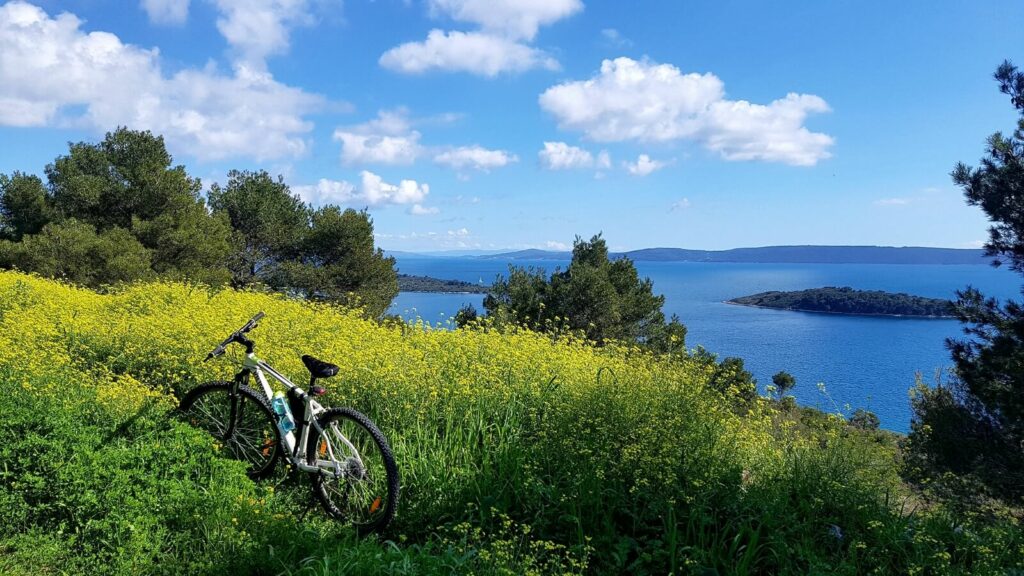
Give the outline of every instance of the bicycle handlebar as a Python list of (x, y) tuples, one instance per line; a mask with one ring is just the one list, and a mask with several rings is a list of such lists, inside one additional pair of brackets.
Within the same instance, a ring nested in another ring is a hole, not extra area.
[(204, 362), (224, 354), (228, 345), (235, 342), (244, 343), (243, 338), (246, 333), (257, 327), (260, 320), (265, 317), (265, 313), (260, 311), (243, 326), (234, 332), (210, 352), (208, 354), (204, 360)]

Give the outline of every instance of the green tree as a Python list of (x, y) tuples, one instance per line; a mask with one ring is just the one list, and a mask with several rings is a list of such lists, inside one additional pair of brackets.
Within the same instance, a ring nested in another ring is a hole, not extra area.
[(610, 259), (605, 240), (598, 233), (587, 242), (577, 237), (574, 245), (572, 261), (566, 270), (557, 270), (548, 278), (542, 269), (511, 267), (507, 278), (498, 277), (484, 301), (486, 312), (500, 322), (513, 322), (540, 331), (567, 329), (581, 332), (598, 344), (613, 340), (641, 343), (661, 352), (685, 350), (685, 328), (676, 316), (666, 323), (662, 308), (665, 297), (653, 294), (653, 285), (649, 279), (641, 280), (633, 263), (628, 258)]
[(454, 317), (455, 326), (460, 328), (470, 326), (478, 321), (479, 317), (477, 309), (471, 304), (467, 304), (460, 308)]
[[(218, 285), (231, 279), (227, 263), (232, 250), (230, 224), (225, 216), (210, 214), (200, 194), (200, 180), (189, 177), (183, 166), (175, 166), (162, 138), (147, 132), (119, 128), (97, 143), (71, 143), (67, 155), (60, 156), (46, 168), (47, 186), (37, 177), (15, 172), (13, 176), (0, 176), (0, 237), (25, 245), (19, 247), (4, 245), (5, 265), (64, 278), (87, 285), (155, 276), (191, 279)], [(68, 243), (74, 237), (97, 252), (91, 258), (77, 258), (78, 251)], [(41, 251), (51, 248), (67, 260), (59, 263)], [(95, 269), (75, 270), (72, 266), (89, 266)], [(107, 248), (122, 247), (124, 252)], [(138, 265), (148, 263), (145, 271)]]
[(745, 369), (744, 361), (737, 357), (727, 357), (715, 368), (709, 383), (710, 387), (733, 400), (735, 408), (742, 410), (752, 406), (758, 397), (756, 381), (751, 373)]
[(243, 286), (258, 282), (266, 282), (275, 276), (275, 268), (283, 261), (297, 257), (300, 245), (310, 225), (310, 210), (297, 196), (292, 194), (280, 175), (275, 181), (267, 172), (231, 171), (228, 175), (228, 181), (224, 188), (214, 183), (209, 193), (209, 202), (215, 213), (226, 215), (236, 234), (236, 241), (239, 246), (231, 263), (234, 286)]
[(485, 297), (483, 303), (486, 312), (501, 322), (518, 322), (536, 330), (542, 330), (555, 319), (553, 310), (544, 310), (550, 300), (551, 285), (544, 271), (533, 267), (526, 268), (510, 266), (508, 278), (498, 277)]
[[(948, 386), (931, 388), (918, 384), (913, 402), (914, 416), (909, 440), (910, 454), (908, 471), (915, 476), (934, 476), (947, 471), (977, 479), (995, 495), (1014, 500), (1024, 499), (1024, 307), (1013, 301), (1002, 304), (971, 287), (959, 292), (954, 308), (968, 338), (963, 340), (949, 339), (948, 344), (955, 366), (955, 374)], [(1024, 275), (1024, 93), (1024, 75), (1009, 62), (1004, 62), (994, 74), (1001, 91), (1008, 95), (1019, 116), (1016, 130), (1009, 137), (997, 132), (988, 139), (986, 154), (977, 169), (959, 163), (952, 173), (953, 181), (963, 189), (968, 204), (980, 206), (992, 223), (985, 249), (998, 265), (1008, 261), (1011, 269)]]
[(362, 306), (370, 317), (381, 317), (398, 293), (397, 273), (394, 258), (385, 256), (382, 250), (374, 246), (372, 219), (366, 211), (344, 210), (336, 206), (325, 206), (312, 213), (311, 226), (298, 248), (297, 258), (281, 263), (279, 270), (269, 281), (274, 288), (297, 290), (307, 298), (329, 300), (345, 304)]
[(115, 227), (98, 234), (92, 225), (72, 219), (48, 224), (37, 234), (25, 236), (20, 243), (7, 240), (0, 241), (0, 267), (30, 271), (82, 285), (93, 287), (149, 278), (153, 276), (149, 251), (126, 229)]
[(12, 176), (0, 175), (0, 237), (18, 241), (25, 235), (38, 233), (51, 219), (50, 210), (46, 200), (46, 190), (40, 178), (15, 171)]
[(791, 390), (795, 387), (796, 383), (795, 377), (785, 371), (780, 371), (773, 376), (772, 380), (778, 399), (781, 400)]
[(74, 219), (91, 225), (100, 233), (115, 228), (129, 230), (152, 254), (152, 271), (165, 276), (189, 278), (221, 284), (231, 278), (226, 264), (232, 249), (230, 241), (231, 229), (227, 219), (210, 215), (201, 196), (201, 182), (187, 174), (183, 166), (175, 166), (162, 138), (147, 131), (135, 131), (120, 127), (97, 144), (81, 143), (69, 144), (69, 154), (58, 158), (45, 169), (50, 187), (48, 199), (57, 220)]
[(859, 407), (849, 419), (850, 425), (861, 430), (872, 431), (878, 430), (880, 426), (880, 421), (877, 415), (872, 412)]

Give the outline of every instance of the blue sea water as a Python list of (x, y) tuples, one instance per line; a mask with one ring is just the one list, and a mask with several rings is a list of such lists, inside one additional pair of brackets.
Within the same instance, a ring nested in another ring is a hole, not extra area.
[[(847, 413), (861, 406), (876, 413), (887, 430), (908, 431), (911, 416), (908, 395), (918, 373), (930, 384), (938, 373), (952, 366), (944, 339), (961, 335), (961, 324), (953, 320), (842, 316), (761, 309), (725, 304), (726, 299), (772, 290), (791, 290), (835, 286), (892, 291), (939, 298), (954, 298), (956, 290), (972, 284), (988, 295), (1003, 298), (1020, 298), (1020, 278), (1008, 271), (984, 266), (813, 264), (744, 264), (665, 262), (636, 262), (639, 273), (652, 279), (655, 293), (665, 294), (665, 314), (677, 313), (688, 329), (687, 344), (691, 349), (699, 345), (722, 357), (738, 355), (763, 387), (779, 369), (794, 374), (798, 383), (793, 393), (801, 404)], [(402, 273), (488, 283), (508, 270), (508, 265), (535, 266), (550, 271), (569, 262), (545, 261), (511, 261), (473, 258), (399, 258), (397, 266)], [(432, 323), (443, 322), (466, 303), (483, 310), (481, 295), (400, 293), (390, 311), (409, 319), (419, 317)]]

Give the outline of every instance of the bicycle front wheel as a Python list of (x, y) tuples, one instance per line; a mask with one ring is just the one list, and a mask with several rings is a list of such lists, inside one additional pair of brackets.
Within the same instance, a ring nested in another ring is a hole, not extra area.
[(308, 463), (329, 471), (316, 473), (313, 479), (313, 490), (328, 514), (335, 519), (352, 524), (360, 535), (381, 531), (391, 522), (395, 513), (400, 490), (398, 471), (392, 452), (383, 434), (364, 414), (348, 408), (334, 408), (324, 412), (318, 419), (319, 429), (311, 429), (307, 453)]
[(207, 431), (230, 451), (234, 457), (249, 464), (248, 475), (255, 480), (270, 476), (281, 453), (280, 432), (276, 425), (270, 406), (263, 396), (245, 385), (239, 385), (237, 394), (232, 398), (233, 383), (228, 382), (215, 382), (195, 387), (180, 402), (180, 410), (188, 422)]

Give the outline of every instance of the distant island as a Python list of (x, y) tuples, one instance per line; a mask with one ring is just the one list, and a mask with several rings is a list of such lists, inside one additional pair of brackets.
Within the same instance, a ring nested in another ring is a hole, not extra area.
[(406, 292), (464, 293), (486, 294), (491, 286), (456, 280), (446, 280), (423, 276), (399, 274), (398, 279), (399, 291)]
[(952, 303), (948, 300), (922, 297), (901, 293), (855, 290), (849, 287), (826, 287), (822, 288), (788, 292), (772, 291), (728, 300), (726, 303), (765, 308), (810, 312), (856, 315), (939, 318), (953, 318)]
[[(733, 249), (716, 251), (675, 248), (651, 248), (615, 253), (611, 257), (627, 257), (635, 261), (750, 263), (846, 264), (938, 264), (945, 265), (958, 264), (979, 265), (991, 263), (982, 249), (964, 249), (917, 247), (853, 246), (775, 246)], [(571, 251), (549, 251), (532, 249), (519, 251), (477, 256), (486, 259), (535, 260), (571, 260)]]

